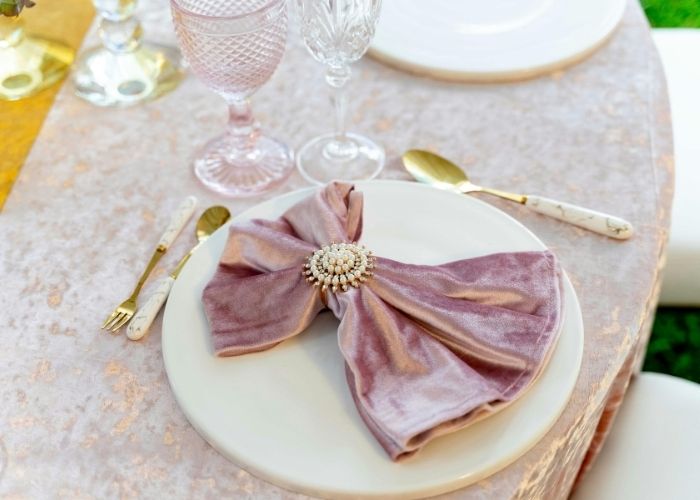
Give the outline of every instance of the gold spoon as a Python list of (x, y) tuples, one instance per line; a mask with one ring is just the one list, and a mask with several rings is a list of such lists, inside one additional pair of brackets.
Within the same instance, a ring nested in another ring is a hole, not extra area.
[(452, 162), (436, 154), (427, 151), (414, 149), (405, 152), (402, 157), (404, 166), (413, 177), (420, 182), (440, 188), (465, 194), (477, 192), (482, 192), (524, 205), (537, 212), (615, 239), (628, 239), (633, 233), (632, 224), (621, 218), (575, 205), (533, 195), (518, 194), (482, 187), (474, 184), (470, 181), (465, 172)]
[(204, 211), (196, 223), (196, 237), (198, 242), (179, 262), (170, 275), (163, 280), (155, 291), (138, 311), (129, 324), (127, 330), (127, 337), (132, 340), (139, 340), (146, 334), (152, 323), (169, 294), (172, 286), (186, 263), (197, 248), (230, 219), (231, 215), (228, 209), (222, 206), (211, 206)]

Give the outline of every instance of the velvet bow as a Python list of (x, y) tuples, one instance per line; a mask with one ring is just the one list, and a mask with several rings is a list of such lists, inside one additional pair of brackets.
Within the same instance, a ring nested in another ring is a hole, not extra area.
[(560, 269), (552, 252), (501, 253), (434, 266), (405, 264), (378, 256), (373, 275), (358, 287), (336, 292), (325, 291), (325, 300), (301, 273), (308, 256), (330, 242), (354, 242), (361, 238), (363, 197), (351, 184), (332, 183), (290, 208), (278, 220), (254, 220), (233, 224), (217, 271), (204, 290), (203, 303), (209, 322), (216, 356), (240, 355), (267, 349), (304, 331), (318, 313), (327, 307), (339, 318), (339, 346), (345, 360), (348, 385), (362, 419), (392, 459), (398, 460), (411, 455), (436, 436), (460, 429), (517, 399), (540, 374), (558, 337), (562, 306)]

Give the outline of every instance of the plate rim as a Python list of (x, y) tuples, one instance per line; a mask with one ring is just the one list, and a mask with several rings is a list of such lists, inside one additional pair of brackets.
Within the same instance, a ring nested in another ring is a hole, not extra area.
[[(358, 497), (367, 498), (396, 498), (409, 499), (442, 494), (460, 489), (484, 479), (512, 464), (536, 445), (556, 424), (567, 407), (576, 387), (582, 365), (585, 334), (580, 303), (574, 287), (565, 270), (561, 269), (565, 288), (570, 292), (563, 295), (572, 298), (572, 309), (579, 336), (575, 374), (565, 402), (546, 427), (537, 435), (532, 438), (531, 443), (520, 452), (498, 464), (482, 469), (478, 473), (464, 474), (455, 480), (434, 484), (415, 487), (405, 486), (399, 492), (395, 488), (390, 491), (351, 491), (328, 487), (319, 489), (305, 480), (299, 480), (292, 476), (278, 475), (260, 468), (239, 456), (217, 445), (216, 440), (198, 424), (183, 404), (171, 381), (168, 357), (168, 349), (162, 349), (163, 362), (171, 392), (188, 422), (209, 445), (234, 465), (273, 485), (292, 492), (318, 496), (323, 498), (353, 499)], [(318, 186), (307, 186), (263, 200), (241, 212), (216, 231), (227, 231), (231, 224), (266, 203), (309, 194), (323, 188)], [(488, 203), (477, 198), (446, 190), (446, 194), (469, 200), (487, 210), (505, 217), (516, 224), (544, 249), (548, 249), (544, 242), (528, 228), (509, 214)], [(363, 185), (392, 185), (436, 191), (441, 191), (431, 186), (409, 181), (389, 179), (358, 181), (353, 183), (361, 190)], [(166, 304), (163, 316), (162, 339), (165, 338), (169, 304)], [(175, 281), (173, 291), (179, 284)], [(197, 251), (205, 250), (201, 246)]]
[(488, 70), (475, 68), (469, 69), (464, 66), (460, 69), (418, 62), (407, 57), (401, 56), (394, 50), (389, 50), (385, 47), (378, 46), (375, 38), (369, 47), (368, 54), (374, 59), (393, 68), (419, 76), (430, 77), (447, 81), (467, 83), (499, 83), (519, 81), (530, 79), (559, 70), (563, 70), (587, 59), (610, 41), (622, 23), (627, 6), (627, 0), (610, 0), (604, 4), (610, 6), (610, 18), (607, 23), (597, 29), (597, 36), (589, 36), (590, 40), (585, 43), (578, 43), (581, 47), (564, 57), (550, 58), (546, 61), (534, 64), (509, 65), (509, 68)]

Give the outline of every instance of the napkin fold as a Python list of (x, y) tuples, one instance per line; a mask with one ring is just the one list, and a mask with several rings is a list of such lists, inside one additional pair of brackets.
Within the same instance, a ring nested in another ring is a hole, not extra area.
[(304, 331), (319, 312), (328, 307), (339, 319), (339, 347), (345, 360), (348, 385), (357, 408), (366, 425), (393, 460), (400, 460), (413, 454), (434, 437), (463, 428), (473, 422), (495, 412), (517, 399), (536, 379), (547, 362), (559, 333), (562, 311), (561, 272), (555, 257), (550, 251), (500, 253), (433, 266), (406, 264), (378, 256), (373, 275), (358, 288), (335, 292), (325, 291), (325, 305), (318, 288), (311, 286), (300, 271), (308, 256), (330, 242), (353, 242), (361, 239), (363, 197), (351, 184), (334, 182), (290, 208), (278, 220), (253, 220), (233, 224), (216, 273), (202, 293), (216, 356), (234, 356), (264, 350)]

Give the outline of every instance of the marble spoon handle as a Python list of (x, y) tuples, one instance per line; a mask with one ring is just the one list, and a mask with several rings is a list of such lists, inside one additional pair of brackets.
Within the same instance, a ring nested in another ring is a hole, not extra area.
[(159, 284), (156, 290), (139, 309), (129, 324), (127, 330), (127, 337), (132, 340), (139, 340), (147, 333), (151, 325), (161, 308), (167, 298), (175, 280), (172, 276), (166, 276)]
[(537, 212), (609, 237), (622, 240), (627, 239), (633, 235), (633, 229), (631, 223), (621, 218), (575, 205), (534, 195), (527, 195), (525, 205), (529, 208)]

